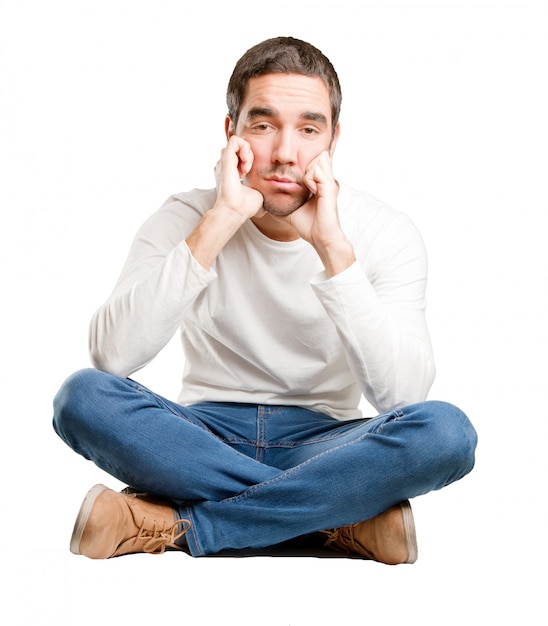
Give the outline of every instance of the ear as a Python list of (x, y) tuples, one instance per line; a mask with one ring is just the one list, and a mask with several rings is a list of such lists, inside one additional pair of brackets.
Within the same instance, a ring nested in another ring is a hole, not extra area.
[(227, 115), (225, 119), (225, 133), (227, 140), (232, 136), (235, 134), (235, 129), (234, 124), (230, 115)]
[(329, 149), (329, 153), (331, 157), (333, 157), (337, 143), (338, 140), (340, 135), (340, 122), (338, 122), (336, 126), (332, 141), (331, 142)]

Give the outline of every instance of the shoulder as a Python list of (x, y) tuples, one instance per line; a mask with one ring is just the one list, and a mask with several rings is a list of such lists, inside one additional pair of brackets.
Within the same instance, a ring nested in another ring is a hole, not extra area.
[(133, 247), (164, 254), (180, 244), (193, 231), (205, 212), (213, 205), (216, 193), (215, 189), (207, 190), (194, 189), (187, 192), (175, 194), (166, 199), (164, 203), (142, 223), (134, 238)]
[(426, 251), (422, 237), (412, 220), (407, 214), (394, 208), (370, 195), (341, 184), (339, 196), (339, 211), (342, 228), (354, 246), (357, 256), (363, 265), (371, 270), (375, 267), (386, 267), (418, 261), (422, 264), (426, 264)]
[(171, 196), (144, 222), (139, 231), (140, 236), (155, 238), (166, 238), (173, 245), (192, 232), (206, 211), (213, 206), (216, 195), (216, 189), (205, 190), (199, 189), (194, 189), (189, 191), (175, 194)]
[(418, 230), (408, 215), (365, 192), (356, 190), (344, 184), (340, 184), (339, 201), (339, 212), (342, 226), (350, 239), (356, 238), (361, 239), (365, 237), (368, 241), (392, 241), (400, 239), (406, 240), (411, 239), (421, 240)]
[(213, 206), (216, 196), (216, 189), (192, 189), (192, 190), (175, 194), (169, 197), (160, 208), (158, 212), (164, 217), (169, 214), (173, 214), (174, 216), (187, 217), (195, 216), (199, 219)]
[(189, 191), (182, 192), (172, 195), (166, 202), (163, 208), (167, 206), (173, 205), (181, 208), (186, 207), (198, 212), (202, 215), (213, 206), (216, 198), (216, 189), (196, 189), (196, 188)]
[(410, 218), (403, 212), (394, 208), (382, 201), (363, 191), (359, 191), (340, 182), (339, 201), (339, 210), (342, 216), (357, 223), (372, 224), (376, 223), (383, 224), (411, 222)]

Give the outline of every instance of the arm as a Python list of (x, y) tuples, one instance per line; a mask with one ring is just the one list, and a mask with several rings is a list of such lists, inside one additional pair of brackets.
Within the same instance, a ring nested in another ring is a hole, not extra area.
[(336, 327), (350, 367), (368, 402), (381, 413), (426, 399), (435, 375), (435, 365), (425, 318), (425, 294), (427, 267), (426, 257), (422, 240), (410, 222), (402, 216), (396, 232), (385, 238), (381, 236), (382, 244), (374, 245), (355, 264), (329, 280), (325, 274), (312, 283), (312, 287)]
[(217, 187), (214, 204), (201, 216), (188, 207), (183, 216), (178, 207), (167, 207), (150, 218), (140, 230), (132, 246), (128, 259), (111, 297), (93, 316), (90, 326), (89, 337), (91, 360), (98, 369), (122, 376), (128, 376), (151, 361), (184, 323), (185, 314), (198, 296), (216, 276), (211, 267), (217, 255), (249, 216), (261, 211), (262, 194), (242, 185), (239, 181), (251, 167), (253, 156), (247, 143), (235, 136), (229, 141), (216, 168)]
[(200, 214), (193, 206), (183, 204), (177, 199), (172, 199), (146, 221), (139, 230), (133, 242), (125, 265), (110, 297), (93, 315), (89, 329), (89, 346), (91, 359), (94, 366), (103, 371), (125, 377), (130, 375), (151, 361), (168, 342), (182, 323), (186, 312), (197, 297), (215, 277), (214, 272), (208, 272), (193, 258), (184, 240), (185, 235), (193, 229), (200, 218)]
[(347, 269), (355, 260), (354, 250), (341, 227), (337, 210), (338, 186), (332, 172), (331, 158), (328, 152), (324, 151), (309, 164), (304, 175), (304, 181), (312, 193), (311, 198), (298, 210), (282, 219), (286, 221), (297, 231), (300, 236), (313, 246), (320, 258), (325, 268), (327, 276), (331, 277)]
[[(313, 288), (336, 327), (350, 367), (367, 400), (381, 412), (425, 399), (433, 381), (435, 370), (431, 346), (424, 315), (427, 262), (422, 240), (409, 220), (400, 215), (393, 233), (390, 228), (364, 238), (352, 233), (352, 239), (360, 246), (358, 263), (354, 247), (343, 231), (338, 216), (338, 186), (333, 177), (328, 153), (323, 153), (307, 167), (305, 179), (313, 194), (310, 201), (286, 219), (316, 250), (325, 268), (322, 279), (312, 283)], [(367, 249), (362, 249), (365, 239)]]

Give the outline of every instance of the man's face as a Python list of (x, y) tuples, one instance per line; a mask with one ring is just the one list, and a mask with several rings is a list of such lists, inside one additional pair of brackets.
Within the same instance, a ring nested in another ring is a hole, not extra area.
[(260, 192), (264, 198), (264, 209), (271, 214), (281, 216), (290, 214), (304, 204), (311, 193), (302, 180), (307, 165), (324, 150), (334, 151), (339, 129), (333, 134), (329, 93), (325, 83), (319, 78), (293, 74), (272, 73), (251, 79), (248, 84), (236, 126), (227, 118), (227, 136), (238, 135), (249, 143), (254, 154), (254, 160), (251, 170), (244, 179), (244, 183)]

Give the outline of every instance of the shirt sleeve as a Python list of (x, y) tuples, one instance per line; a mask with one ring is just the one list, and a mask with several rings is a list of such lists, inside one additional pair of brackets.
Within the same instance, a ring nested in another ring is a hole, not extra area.
[(366, 399), (380, 412), (386, 412), (402, 406), (425, 400), (435, 377), (435, 367), (431, 344), (425, 319), (425, 293), (427, 274), (427, 259), (422, 239), (410, 221), (402, 218), (398, 229), (392, 229), (392, 234), (370, 245), (368, 250), (356, 249), (357, 261), (343, 272), (329, 279), (322, 273), (311, 282), (312, 287), (336, 327), (350, 367)]
[(89, 342), (90, 354), (93, 365), (99, 369), (125, 378), (150, 362), (170, 340), (181, 325), (188, 308), (216, 276), (215, 272), (205, 270), (193, 257), (184, 239), (199, 220), (200, 215), (193, 215), (191, 210), (185, 212), (191, 215), (190, 220), (181, 209), (181, 203), (172, 199), (159, 211), (146, 221), (135, 237), (125, 265), (111, 296), (93, 315), (89, 330)]

